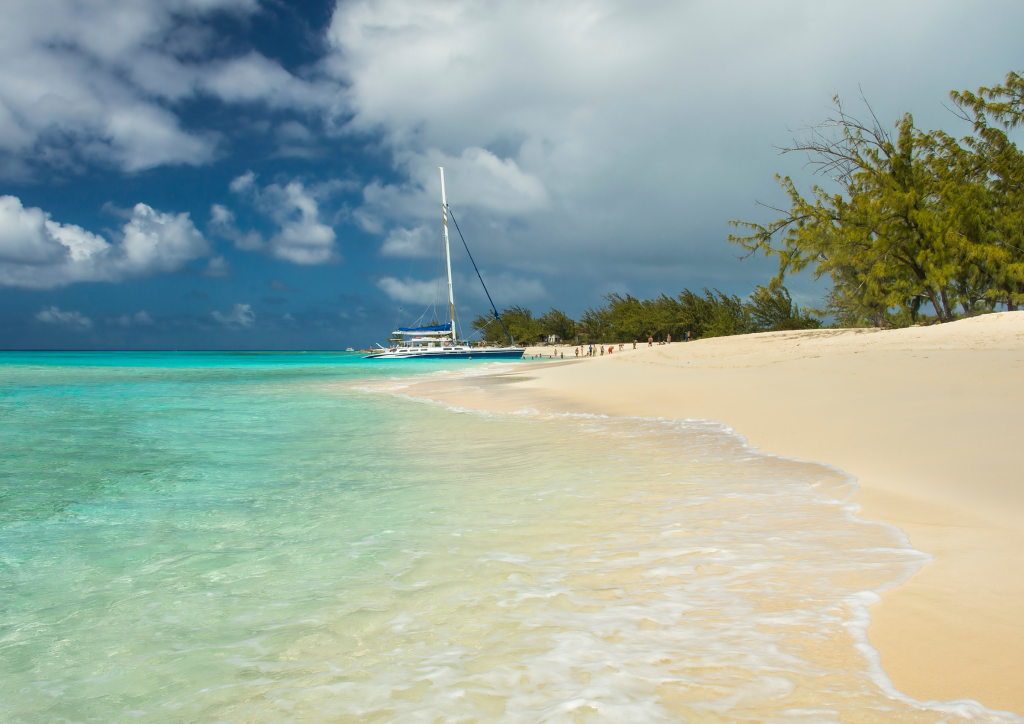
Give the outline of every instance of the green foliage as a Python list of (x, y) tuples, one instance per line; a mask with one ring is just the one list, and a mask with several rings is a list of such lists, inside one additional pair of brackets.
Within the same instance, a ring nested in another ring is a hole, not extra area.
[(748, 307), (736, 296), (725, 294), (717, 290), (709, 290), (705, 288), (702, 296), (685, 289), (678, 297), (681, 332), (690, 331), (692, 339), (707, 337), (727, 336), (759, 331), (753, 326)]
[[(531, 310), (518, 306), (513, 306), (501, 311), (501, 318), (516, 344), (534, 344), (544, 336), (544, 327), (540, 320), (534, 318)], [(471, 324), (472, 328), (481, 334), (482, 338), (490, 343), (503, 344), (508, 344), (508, 339), (499, 321), (490, 315), (479, 315)]]
[(650, 335), (661, 341), (668, 334), (678, 335), (678, 315), (677, 304), (671, 299), (664, 296), (651, 300), (641, 300), (629, 295), (610, 294), (603, 297), (607, 304), (596, 309), (588, 307), (580, 321), (580, 338), (593, 342), (623, 342), (642, 339), (646, 340)]
[(761, 331), (776, 331), (820, 328), (821, 324), (820, 320), (811, 317), (809, 312), (802, 312), (792, 300), (788, 291), (780, 285), (766, 287), (758, 286), (751, 295), (748, 306), (754, 326)]
[[(911, 114), (905, 114), (890, 133), (875, 120), (868, 126), (847, 114), (836, 97), (837, 113), (788, 150), (805, 152), (819, 171), (838, 185), (838, 194), (813, 185), (809, 197), (803, 196), (789, 177), (776, 177), (789, 198), (789, 210), (770, 224), (736, 221), (732, 224), (752, 233), (728, 238), (751, 254), (758, 252), (779, 257), (778, 285), (786, 275), (811, 267), (816, 279), (828, 274), (834, 284), (824, 310), (848, 325), (904, 326), (921, 321), (921, 306), (931, 305), (939, 322), (988, 310), (1001, 303), (1014, 310), (1024, 299), (1024, 156), (1008, 138), (1006, 130), (1022, 122), (1024, 79), (1010, 72), (1004, 86), (950, 94), (967, 120), (973, 120), (974, 134), (959, 141), (940, 131), (923, 132), (915, 128)], [(765, 297), (766, 311), (775, 304)]]
[(562, 311), (551, 308), (546, 314), (542, 315), (538, 318), (544, 336), (556, 335), (560, 340), (568, 342), (572, 341), (576, 339), (576, 322)]
[[(553, 309), (535, 320), (541, 326), (536, 335), (558, 334), (565, 341), (577, 340), (587, 343), (646, 341), (649, 336), (663, 342), (670, 334), (675, 341), (682, 341), (688, 330), (694, 339), (781, 329), (803, 329), (819, 327), (820, 322), (799, 310), (784, 287), (778, 286), (768, 290), (760, 286), (746, 303), (736, 295), (728, 295), (716, 290), (705, 289), (699, 294), (685, 289), (676, 298), (662, 295), (654, 299), (644, 300), (627, 295), (611, 294), (602, 297), (606, 304), (587, 308), (577, 323), (562, 312)], [(494, 321), (480, 316), (474, 323), (474, 328), (487, 330), (487, 340), (498, 340), (493, 334), (493, 328), (501, 329)], [(528, 309), (511, 308), (502, 313), (504, 319), (533, 318)], [(527, 341), (525, 336), (517, 335), (517, 341)]]

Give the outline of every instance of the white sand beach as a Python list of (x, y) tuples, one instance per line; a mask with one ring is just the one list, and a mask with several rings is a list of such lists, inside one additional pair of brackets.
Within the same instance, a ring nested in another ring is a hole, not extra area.
[[(944, 325), (897, 330), (822, 330), (757, 334), (638, 348), (569, 363), (572, 348), (560, 347), (566, 362), (538, 362), (498, 376), (416, 384), (408, 393), (474, 409), (513, 410), (529, 407), (551, 412), (586, 412), (620, 416), (708, 419), (726, 423), (763, 452), (833, 465), (859, 478), (861, 516), (903, 528), (916, 548), (936, 556), (906, 583), (884, 594), (882, 602), (871, 609), (870, 637), (896, 687), (919, 700), (974, 699), (991, 708), (1024, 713), (1024, 467), (1020, 423), (1024, 400), (1024, 311), (988, 315)], [(552, 347), (527, 351), (548, 356)]]

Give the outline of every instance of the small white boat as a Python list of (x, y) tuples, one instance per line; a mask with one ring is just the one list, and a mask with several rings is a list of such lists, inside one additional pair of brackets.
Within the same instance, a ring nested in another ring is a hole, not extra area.
[(491, 304), (494, 317), (501, 325), (509, 339), (510, 347), (490, 347), (459, 342), (456, 328), (448, 229), (448, 217), (449, 211), (446, 198), (443, 167), (440, 169), (444, 250), (447, 275), (448, 305), (448, 323), (414, 327), (398, 327), (390, 336), (390, 346), (386, 348), (378, 344), (379, 350), (363, 358), (366, 359), (406, 360), (413, 359), (521, 359), (525, 352), (524, 348), (516, 347), (492, 301), (466, 244), (466, 249)]

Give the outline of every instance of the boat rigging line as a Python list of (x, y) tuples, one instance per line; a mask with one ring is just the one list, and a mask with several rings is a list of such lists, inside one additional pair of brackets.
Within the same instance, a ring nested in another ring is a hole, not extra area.
[(489, 301), (491, 305), (494, 316), (502, 327), (511, 344), (515, 345), (513, 338), (507, 329), (496, 308), (474, 260), (455, 218), (449, 206), (446, 205), (447, 210), (458, 232), (473, 266), (483, 287)]

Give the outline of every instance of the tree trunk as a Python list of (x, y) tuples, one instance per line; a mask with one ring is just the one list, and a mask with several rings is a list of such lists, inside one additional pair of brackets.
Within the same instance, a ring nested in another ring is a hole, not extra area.
[(948, 301), (945, 289), (940, 289), (939, 292), (942, 303), (941, 321), (944, 322), (951, 321), (952, 317), (952, 313), (948, 305)]
[(940, 322), (946, 321), (943, 317), (943, 309), (937, 296), (936, 295), (934, 290), (929, 287), (926, 291), (929, 300), (933, 307)]

